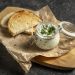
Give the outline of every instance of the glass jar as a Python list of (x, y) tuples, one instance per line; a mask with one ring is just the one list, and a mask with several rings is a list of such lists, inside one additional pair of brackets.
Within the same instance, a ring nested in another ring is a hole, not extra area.
[[(36, 28), (36, 30), (34, 36), (35, 36), (34, 40), (36, 45), (40, 48), (44, 50), (48, 50), (53, 48), (57, 46), (59, 42), (60, 38), (59, 31), (57, 27), (57, 26), (54, 25), (49, 22), (43, 22), (39, 24), (38, 24)], [(44, 25), (45, 27), (45, 25), (52, 26), (54, 27), (55, 31), (54, 33), (47, 36), (48, 35), (42, 35), (41, 33), (41, 29)]]

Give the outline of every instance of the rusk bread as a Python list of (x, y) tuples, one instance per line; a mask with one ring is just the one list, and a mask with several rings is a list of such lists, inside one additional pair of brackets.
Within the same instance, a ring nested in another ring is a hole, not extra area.
[(32, 28), (38, 24), (38, 23), (42, 21), (38, 16), (33, 13), (29, 11), (28, 11), (20, 10), (22, 11), (18, 11), (13, 14), (10, 18), (8, 22), (8, 28), (9, 32), (13, 35), (11, 36), (14, 36), (18, 34), (26, 31), (26, 33), (28, 29)]

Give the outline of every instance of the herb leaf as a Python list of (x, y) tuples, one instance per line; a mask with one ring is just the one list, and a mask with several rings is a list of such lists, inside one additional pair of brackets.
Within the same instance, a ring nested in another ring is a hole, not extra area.
[(55, 28), (54, 27), (50, 27), (49, 26), (47, 35), (50, 35), (53, 31), (54, 33)]
[(41, 30), (41, 34), (45, 34), (49, 35), (55, 31), (55, 29), (52, 25), (51, 27), (49, 26), (44, 27), (43, 25), (43, 28)]
[(45, 30), (43, 28), (41, 31), (41, 34), (46, 34)]

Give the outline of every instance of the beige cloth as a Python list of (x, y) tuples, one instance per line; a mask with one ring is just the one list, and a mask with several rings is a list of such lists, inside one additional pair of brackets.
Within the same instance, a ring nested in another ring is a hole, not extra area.
[[(0, 39), (1, 43), (5, 46), (7, 50), (14, 58), (14, 60), (15, 58), (17, 62), (21, 65), (25, 72), (28, 72), (32, 65), (31, 63), (31, 59), (35, 57), (36, 56), (41, 55), (47, 57), (57, 57), (62, 55), (68, 52), (70, 52), (68, 51), (72, 49), (71, 48), (75, 46), (74, 41), (75, 43), (75, 40), (70, 38), (63, 38), (66, 36), (62, 36), (62, 33), (61, 35), (61, 39), (59, 45), (55, 48), (51, 50), (47, 51), (43, 51), (36, 46), (33, 39), (33, 36), (30, 36), (26, 34), (21, 34), (14, 37), (11, 37), (6, 28), (0, 28)], [(47, 20), (55, 24), (58, 24), (59, 22), (55, 17), (51, 11), (48, 6), (47, 6), (43, 8), (38, 11), (34, 12), (36, 14), (43, 18), (43, 20)]]

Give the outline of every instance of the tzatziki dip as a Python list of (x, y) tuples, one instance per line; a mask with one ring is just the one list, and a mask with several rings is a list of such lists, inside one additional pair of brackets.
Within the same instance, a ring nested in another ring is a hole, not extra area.
[(38, 24), (36, 28), (35, 34), (34, 37), (35, 35), (34, 41), (35, 39), (35, 44), (40, 48), (44, 50), (48, 50), (53, 48), (57, 46), (59, 42), (60, 38), (59, 33), (59, 31), (56, 26), (48, 22), (49, 23), (44, 22), (39, 24)]

